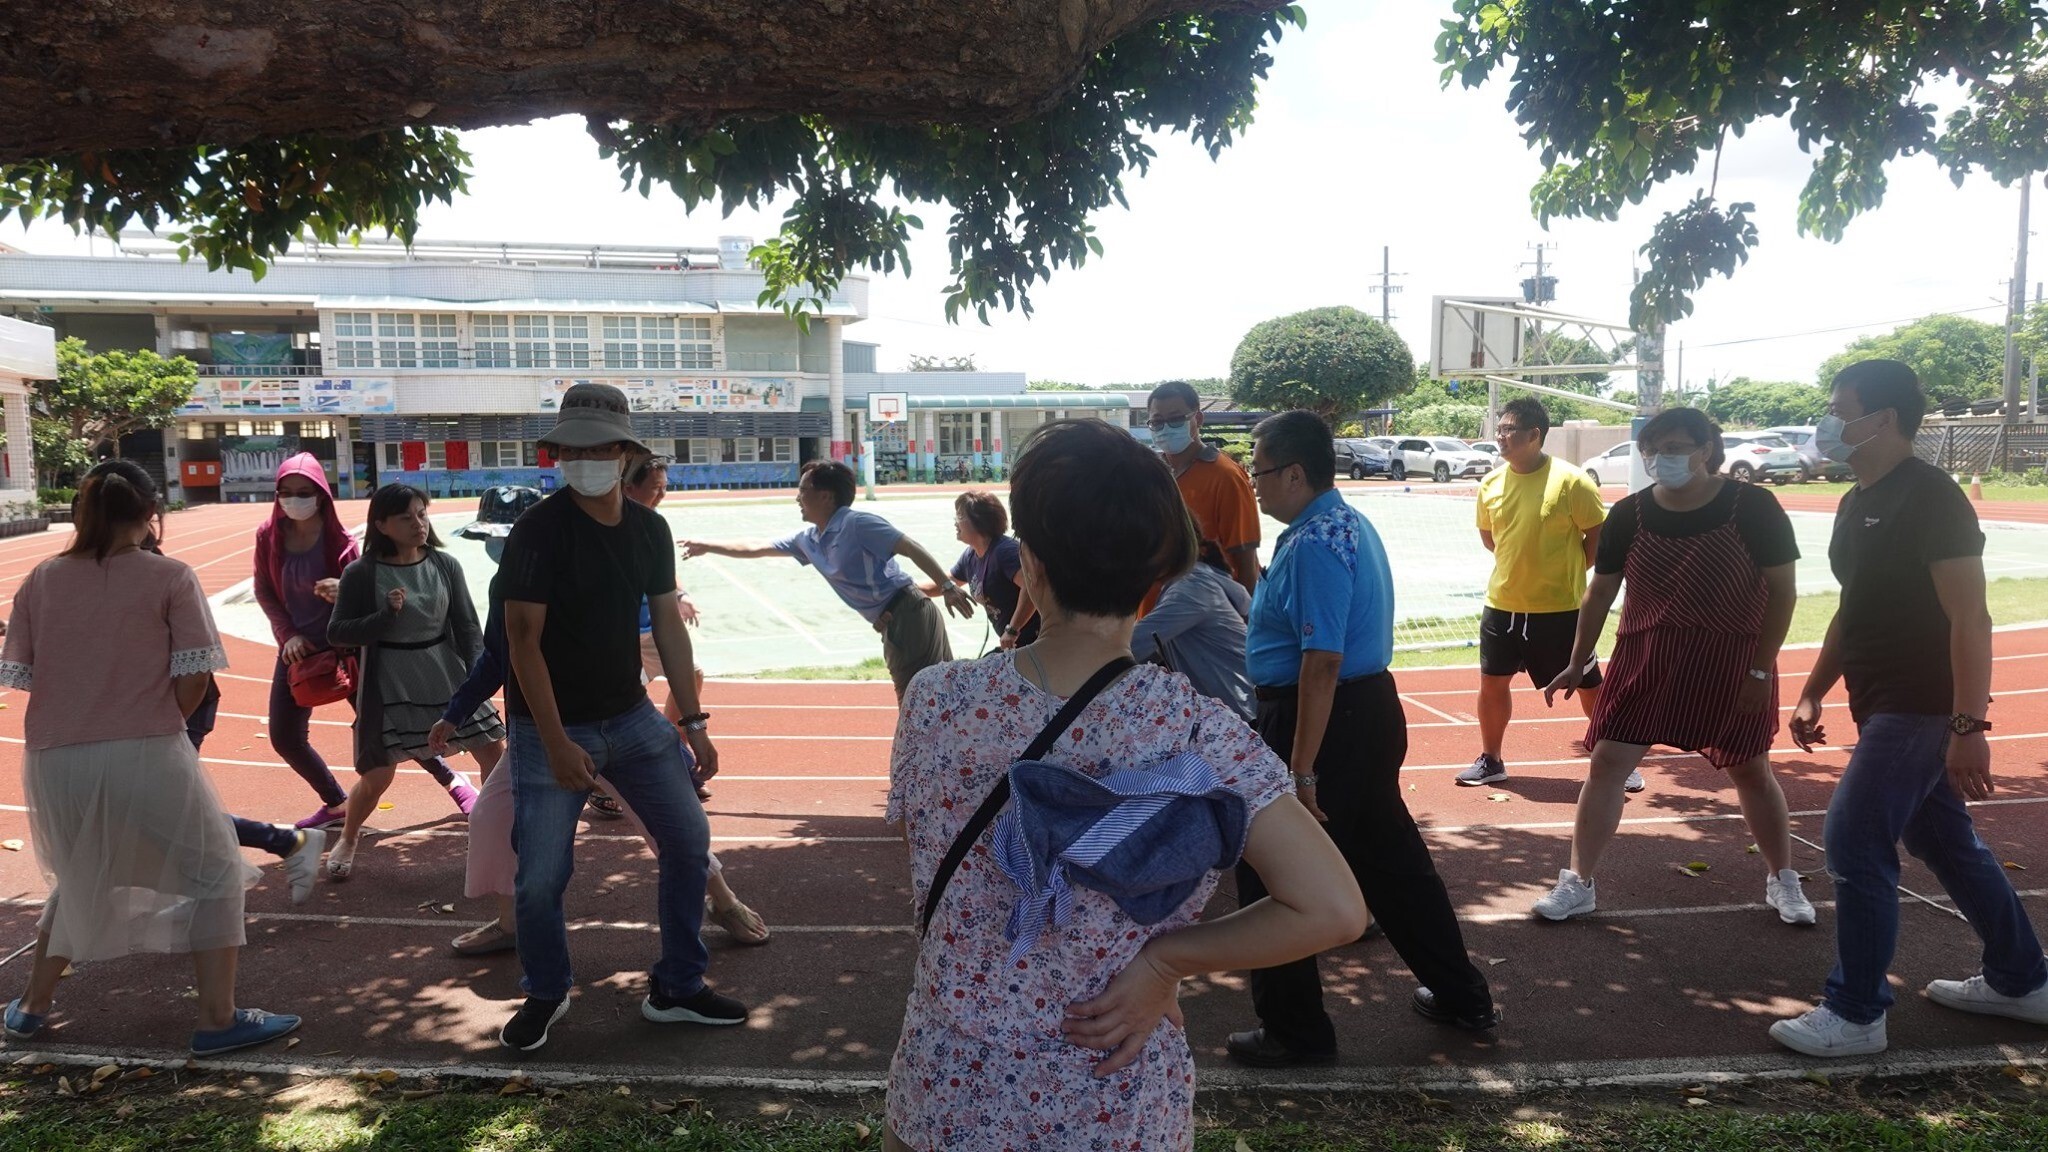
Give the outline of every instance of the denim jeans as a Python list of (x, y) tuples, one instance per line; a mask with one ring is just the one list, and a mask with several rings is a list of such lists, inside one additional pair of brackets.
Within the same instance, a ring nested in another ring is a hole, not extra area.
[[(701, 990), (709, 954), (700, 937), (708, 869), (709, 824), (694, 790), (676, 730), (647, 699), (630, 710), (603, 722), (566, 725), (567, 736), (589, 754), (597, 772), (638, 816), (656, 847), (659, 870), (658, 893), (661, 956), (652, 973), (656, 988), (670, 997), (687, 998)], [(545, 1000), (565, 997), (573, 984), (562, 898), (571, 875), (576, 822), (590, 793), (562, 789), (553, 778), (538, 730), (529, 718), (512, 716), (510, 756), (500, 770), (512, 770), (514, 810), (513, 842), (518, 861), (515, 885), (515, 928), (526, 993)]]
[(1851, 1023), (1868, 1024), (1882, 1016), (1894, 999), (1887, 977), (1899, 930), (1899, 842), (1930, 869), (1983, 942), (1983, 976), (1992, 989), (2006, 995), (2024, 995), (2048, 982), (2048, 968), (2041, 945), (2000, 861), (1978, 837), (1964, 803), (1947, 778), (1945, 759), (1949, 733), (1947, 717), (1887, 713), (1870, 716), (1860, 726), (1858, 744), (1831, 800), (1825, 824), (1826, 857), (1837, 898), (1837, 963), (1825, 986), (1824, 1003)]

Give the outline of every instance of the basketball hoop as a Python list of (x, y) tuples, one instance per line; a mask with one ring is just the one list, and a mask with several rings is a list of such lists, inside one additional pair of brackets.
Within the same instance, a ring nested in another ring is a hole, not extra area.
[(906, 419), (909, 403), (909, 394), (904, 392), (878, 392), (867, 395), (867, 415), (869, 422), (883, 424), (898, 422)]

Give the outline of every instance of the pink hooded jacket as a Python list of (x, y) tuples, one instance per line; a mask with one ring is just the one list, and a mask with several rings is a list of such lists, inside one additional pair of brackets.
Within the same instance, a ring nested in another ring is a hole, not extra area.
[[(280, 649), (297, 633), (284, 603), (281, 587), (284, 553), (282, 542), (286, 515), (274, 499), (271, 518), (258, 528), (255, 545), (253, 590), (256, 600), (266, 614)], [(286, 459), (277, 469), (277, 480), (296, 474), (311, 481), (320, 492), (323, 527), (321, 546), (326, 555), (326, 573), (335, 579), (360, 554), (360, 543), (350, 535), (341, 522), (322, 464), (312, 454), (303, 452)], [(325, 635), (306, 637), (318, 650), (328, 647)]]

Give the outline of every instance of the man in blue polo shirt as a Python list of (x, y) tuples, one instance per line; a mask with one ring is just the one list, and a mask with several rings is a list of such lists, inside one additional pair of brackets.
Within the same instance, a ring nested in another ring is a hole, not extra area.
[(774, 542), (720, 542), (682, 541), (683, 559), (706, 554), (741, 559), (787, 556), (815, 568), (847, 606), (860, 613), (883, 637), (884, 657), (899, 699), (913, 676), (927, 666), (953, 660), (942, 614), (895, 561), (904, 556), (930, 577), (951, 610), (971, 618), (974, 604), (966, 590), (950, 577), (929, 552), (881, 516), (852, 509), (857, 485), (849, 467), (833, 461), (813, 461), (804, 466), (796, 495), (801, 514), (809, 527)]
[[(1421, 983), (1411, 1001), (1416, 1011), (1432, 1020), (1475, 1031), (1490, 1029), (1499, 1021), (1485, 977), (1472, 964), (1446, 890), (1403, 799), (1399, 775), (1407, 748), (1406, 719), (1389, 666), (1392, 657), (1393, 587), (1386, 553), (1372, 525), (1334, 490), (1334, 446), (1329, 428), (1313, 412), (1295, 411), (1270, 417), (1255, 428), (1252, 477), (1260, 510), (1287, 525), (1252, 599), (1246, 660), (1257, 698), (1256, 728), (1268, 745), (1290, 766), (1302, 804), (1320, 819), (1347, 861), (1384, 935)], [(1236, 1061), (1260, 1068), (1335, 1062), (1335, 1029), (1323, 1006), (1317, 960), (1313, 958), (1250, 973), (1251, 992), (1261, 1027), (1229, 1036), (1226, 1050)], [(1239, 904), (1249, 904), (1268, 895), (1255, 870), (1238, 866)]]

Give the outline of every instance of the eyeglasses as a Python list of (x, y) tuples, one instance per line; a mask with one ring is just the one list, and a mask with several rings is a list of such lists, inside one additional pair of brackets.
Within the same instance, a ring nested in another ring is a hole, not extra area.
[(1153, 418), (1147, 421), (1147, 428), (1155, 433), (1169, 428), (1176, 428), (1185, 426), (1191, 417), (1187, 414), (1176, 418), (1166, 419)]
[(1288, 462), (1275, 465), (1266, 469), (1249, 471), (1248, 476), (1255, 480), (1260, 477), (1282, 471), (1293, 466), (1299, 462)]
[(1496, 427), (1496, 439), (1505, 439), (1515, 437), (1528, 430), (1517, 426), (1510, 426), (1502, 425)]

